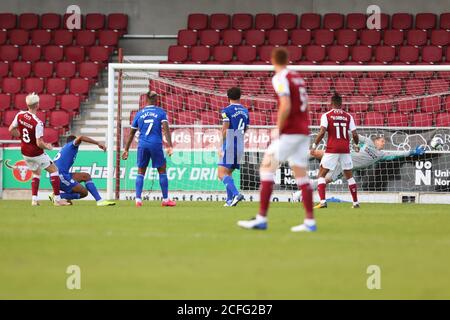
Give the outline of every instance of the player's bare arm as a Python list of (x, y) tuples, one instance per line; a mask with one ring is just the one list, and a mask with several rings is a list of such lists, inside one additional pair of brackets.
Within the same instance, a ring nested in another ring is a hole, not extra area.
[(20, 133), (18, 129), (12, 124), (11, 124), (9, 128), (10, 129), (8, 129), (12, 136), (17, 138), (20, 137)]
[(173, 153), (173, 146), (171, 138), (170, 128), (169, 125), (167, 121), (163, 121), (165, 122), (162, 122), (162, 126), (163, 134), (167, 143), (168, 146), (166, 150), (167, 153), (170, 157)]
[(133, 128), (130, 131), (130, 133), (127, 141), (125, 147), (124, 151), (122, 154), (122, 160), (126, 160), (128, 159), (129, 149), (136, 133), (137, 131), (137, 129)]
[(318, 134), (311, 148), (311, 154), (316, 149), (318, 144), (321, 142), (324, 137), (327, 130), (325, 127), (321, 126)]
[(53, 148), (53, 146), (49, 143), (44, 142), (42, 138), (37, 138), (36, 141), (36, 145), (40, 148), (46, 150), (52, 150)]
[(83, 142), (95, 145), (97, 145), (101, 150), (106, 151), (106, 146), (97, 141), (96, 140), (86, 136), (80, 136), (76, 138), (74, 142), (74, 145), (78, 146)]
[(352, 133), (352, 134), (354, 145), (353, 147), (356, 152), (359, 152), (359, 136), (357, 132), (357, 130), (353, 130)]

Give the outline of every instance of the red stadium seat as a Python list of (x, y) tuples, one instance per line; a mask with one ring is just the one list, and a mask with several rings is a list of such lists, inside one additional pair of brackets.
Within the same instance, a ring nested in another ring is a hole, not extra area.
[(443, 104), (444, 110), (450, 112), (450, 96), (448, 96), (444, 98)]
[(289, 37), (288, 36), (288, 31), (280, 29), (273, 29), (268, 32), (268, 44), (270, 45), (279, 46), (283, 46), (287, 45)]
[(9, 131), (9, 130), (8, 126), (3, 126), (5, 127), (0, 127), (0, 140), (12, 140), (13, 138)]
[(288, 13), (282, 13), (277, 15), (276, 22), (276, 27), (277, 29), (290, 30), (295, 29), (297, 26), (297, 22), (298, 18), (296, 14)]
[(0, 61), (5, 61), (10, 62), (17, 61), (19, 57), (19, 49), (17, 46), (9, 45), (3, 45), (5, 46), (0, 46)]
[(441, 47), (433, 46), (427, 46), (423, 48), (422, 53), (422, 61), (427, 63), (434, 64), (438, 64), (443, 61), (442, 60), (442, 49)]
[(200, 122), (204, 125), (217, 125), (220, 123), (220, 119), (217, 113), (218, 112), (210, 111), (205, 111), (200, 113)]
[(327, 46), (332, 45), (334, 41), (334, 32), (328, 29), (318, 29), (320, 30), (316, 30), (314, 34), (315, 39), (315, 43), (316, 45)]
[(237, 13), (232, 15), (232, 27), (233, 29), (242, 30), (247, 30), (252, 28), (253, 24), (253, 17), (251, 14), (245, 13)]
[(432, 79), (429, 81), (428, 90), (429, 94), (433, 94), (447, 92), (449, 89), (449, 84), (448, 80), (444, 79), (438, 79)]
[(43, 137), (44, 141), (51, 144), (55, 146), (59, 146), (59, 144), (60, 132), (57, 130), (53, 128), (46, 127), (44, 131), (44, 135)]
[(244, 63), (249, 63), (256, 60), (256, 48), (252, 46), (244, 45), (246, 46), (241, 46), (237, 47), (236, 58), (237, 56), (237, 61)]
[(261, 100), (255, 100), (255, 104), (254, 106), (255, 110), (264, 111), (271, 111), (276, 110), (276, 103), (275, 101)]
[(404, 40), (404, 35), (403, 31), (399, 30), (384, 30), (383, 44), (389, 46), (399, 46), (403, 44)]
[(107, 48), (100, 46), (94, 46), (90, 48), (89, 53), (89, 61), (95, 62), (98, 63), (101, 67), (105, 66), (103, 65), (108, 62), (110, 55), (109, 56), (109, 51)]
[(341, 63), (348, 60), (349, 58), (349, 48), (345, 46), (341, 45), (334, 45), (336, 46), (332, 46), (328, 47), (328, 61), (331, 61), (335, 63)]
[[(54, 128), (58, 130), (60, 134), (64, 133), (68, 128), (70, 124), (70, 116), (68, 112), (61, 110), (57, 110), (59, 111), (55, 111), (51, 112), (49, 119), (49, 125)], [(45, 140), (45, 135), (44, 138)]]
[(291, 45), (286, 47), (289, 53), (289, 63), (294, 64), (301, 60), (303, 52), (302, 47)]
[(175, 123), (178, 125), (192, 125), (192, 119), (197, 119), (193, 122), (198, 122), (199, 117), (196, 112), (188, 111), (182, 111), (177, 114), (175, 114)]
[(200, 110), (205, 110), (206, 108), (207, 100), (205, 96), (200, 94), (191, 94), (193, 95), (188, 95), (186, 99), (186, 109), (195, 111)]
[(184, 30), (179, 30), (177, 40), (177, 44), (180, 46), (193, 46), (197, 44), (197, 40), (198, 32), (193, 31), (193, 30), (186, 29)]
[(270, 13), (260, 13), (255, 15), (255, 29), (262, 30), (270, 30), (274, 28), (275, 26), (275, 15)]
[(26, 98), (27, 94), (21, 93), (20, 94), (16, 94), (14, 97), (14, 109), (19, 110), (27, 110)]
[(169, 62), (176, 63), (182, 63), (188, 60), (188, 49), (182, 46), (177, 46), (173, 45), (169, 47), (168, 56), (168, 58)]
[(377, 112), (388, 112), (392, 110), (394, 104), (392, 100), (393, 99), (392, 96), (383, 95), (381, 96), (377, 96), (373, 98), (373, 110)]
[(47, 79), (46, 89), (47, 93), (56, 95), (60, 95), (65, 93), (66, 91), (66, 80), (61, 78), (51, 78)]
[(450, 29), (450, 12), (446, 12), (448, 13), (442, 13), (440, 16), (440, 22), (439, 24), (440, 28), (449, 31)]
[[(229, 88), (240, 85), (239, 84), (239, 81), (235, 79), (225, 78), (220, 80), (217, 83), (217, 90), (221, 92), (226, 92)], [(228, 104), (228, 100), (225, 104), (227, 105)], [(218, 97), (215, 98), (211, 100), (214, 100)], [(225, 99), (226, 101), (226, 97), (224, 97)]]
[(300, 20), (300, 29), (312, 30), (319, 29), (321, 26), (321, 17), (319, 14), (315, 13), (305, 13), (301, 15)]
[(18, 112), (17, 110), (8, 110), (4, 112), (3, 121), (3, 125), (10, 126), (13, 121), (15, 117)]
[(443, 113), (436, 115), (436, 127), (449, 127), (450, 125), (450, 112), (445, 112), (447, 113)]
[(271, 54), (274, 48), (274, 46), (270, 45), (265, 45), (258, 48), (258, 52), (259, 60), (268, 63), (270, 63), (271, 58)]
[(357, 82), (358, 86), (358, 92), (360, 95), (373, 96), (377, 94), (378, 90), (379, 84), (377, 79), (369, 78), (362, 78)]
[(190, 51), (191, 61), (198, 63), (203, 63), (209, 60), (211, 52), (209, 47), (205, 46), (193, 46), (195, 47), (191, 47)]
[(375, 50), (375, 61), (378, 62), (385, 64), (388, 64), (394, 61), (396, 56), (395, 48), (390, 46), (378, 46)]
[(334, 84), (335, 92), (336, 92), (341, 95), (351, 95), (355, 90), (355, 81), (351, 78), (336, 78)]
[(17, 18), (15, 14), (9, 13), (0, 13), (0, 29), (8, 30), (16, 28)]
[(95, 83), (98, 78), (99, 73), (99, 69), (97, 64), (93, 62), (83, 62), (79, 64), (79, 76), (82, 78), (87, 78), (91, 80)]
[(82, 96), (87, 96), (89, 92), (89, 81), (85, 79), (79, 78), (73, 78), (70, 80), (69, 87), (69, 93)]
[(306, 46), (306, 50), (305, 54), (306, 60), (311, 62), (316, 63), (322, 62), (325, 58), (326, 54), (326, 50), (324, 47), (316, 45), (311, 45), (307, 47)]
[(346, 19), (346, 27), (347, 29), (358, 30), (365, 29), (366, 27), (367, 22), (367, 18), (365, 14), (361, 13), (348, 13)]
[[(193, 85), (200, 88), (211, 91), (214, 91), (216, 86), (216, 81), (214, 78), (210, 79), (209, 79), (198, 78), (193, 80)], [(216, 74), (213, 74), (213, 71), (208, 72), (210, 73), (205, 73), (205, 77), (207, 77), (224, 76), (223, 70), (222, 72), (216, 72)]]
[(300, 29), (296, 29), (291, 31), (291, 43), (292, 45), (301, 46), (305, 46), (310, 44), (311, 42), (311, 31)]
[(241, 83), (240, 85), (243, 95), (255, 95), (259, 94), (262, 88), (260, 79), (250, 78), (244, 78)]
[(31, 63), (23, 61), (17, 61), (13, 63), (12, 64), (12, 70), (11, 68), (12, 77), (21, 78), (26, 78), (30, 76), (31, 70)]
[(7, 31), (5, 30), (0, 30), (0, 45), (2, 45), (6, 44), (7, 40)]
[(44, 80), (40, 78), (26, 78), (24, 81), (24, 92), (29, 93), (33, 93), (39, 94), (43, 92), (44, 90)]
[(328, 13), (324, 15), (323, 26), (324, 29), (336, 30), (340, 29), (344, 27), (344, 15), (343, 15), (339, 13)]
[(13, 94), (15, 94), (21, 91), (22, 89), (22, 83), (20, 79), (9, 77), (2, 79), (2, 93)]
[(364, 125), (367, 126), (384, 126), (384, 124), (385, 118), (383, 113), (375, 112), (368, 112), (365, 114)]
[(350, 29), (341, 29), (337, 31), (336, 30), (336, 34), (337, 44), (339, 45), (352, 46), (356, 44), (358, 38), (358, 34), (357, 31)]
[(407, 13), (394, 13), (392, 17), (392, 29), (405, 30), (411, 29), (413, 24), (413, 18), (411, 14)]
[(387, 95), (398, 95), (401, 93), (402, 89), (402, 80), (398, 79), (387, 78), (382, 80), (381, 85), (381, 90), (382, 94)]
[(446, 30), (432, 30), (431, 33), (431, 38), (430, 43), (431, 45), (443, 47), (448, 45), (450, 42), (450, 32)]
[(409, 125), (410, 116), (406, 114), (397, 112), (392, 112), (394, 113), (391, 113), (386, 116), (387, 122), (387, 126), (390, 127), (405, 127)]
[(352, 61), (356, 62), (360, 64), (366, 63), (372, 60), (372, 50), (370, 47), (366, 46), (354, 46), (352, 49)]
[(229, 30), (224, 30), (223, 37), (223, 45), (230, 46), (236, 46), (241, 44), (242, 42), (242, 32), (237, 30), (231, 29)]
[(113, 13), (108, 15), (107, 23), (107, 27), (109, 30), (113, 30), (117, 31), (121, 35), (127, 33), (128, 25), (128, 17), (126, 14), (118, 13)]
[(10, 108), (11, 102), (11, 95), (2, 93), (0, 93), (0, 111), (4, 111)]
[(61, 61), (63, 62), (58, 62), (56, 65), (56, 77), (61, 78), (72, 78), (75, 76), (76, 72), (76, 64), (75, 62), (67, 61)]
[(267, 114), (263, 112), (258, 111), (254, 111), (249, 113), (249, 120), (251, 125), (254, 126), (264, 126), (268, 124), (267, 118)]
[(213, 54), (214, 60), (218, 62), (219, 63), (227, 63), (231, 61), (232, 61), (233, 57), (233, 48), (232, 48), (228, 46), (217, 46), (213, 48)]
[(73, 44), (74, 33), (72, 31), (65, 29), (58, 29), (60, 30), (55, 30), (53, 34), (53, 43), (58, 46), (69, 46)]
[(90, 13), (86, 15), (85, 22), (85, 29), (90, 30), (101, 30), (105, 28), (105, 26), (106, 18), (104, 14), (98, 13)]
[(229, 29), (230, 25), (230, 17), (228, 14), (218, 13), (214, 13), (216, 14), (211, 14), (210, 19), (210, 23), (209, 28), (215, 30), (219, 31), (227, 29)]
[(56, 98), (54, 95), (48, 94), (42, 94), (39, 96), (40, 100), (39, 105), (39, 109), (43, 111), (47, 111), (54, 110), (56, 107)]
[(424, 30), (435, 29), (437, 24), (437, 17), (435, 14), (431, 13), (418, 13), (415, 18), (415, 28)]
[(45, 46), (50, 44), (52, 35), (50, 30), (42, 30), (39, 29), (31, 31), (31, 44), (34, 45)]
[(31, 13), (23, 13), (19, 15), (18, 24), (18, 28), (26, 30), (33, 30), (38, 28), (39, 26), (39, 17), (37, 14)]
[(245, 35), (246, 45), (253, 46), (259, 46), (264, 44), (265, 40), (265, 32), (260, 30), (247, 30), (245, 33)]
[(311, 87), (310, 93), (314, 95), (321, 95), (328, 94), (330, 90), (331, 86), (331, 80), (327, 78), (313, 78), (310, 85)]
[(27, 61), (32, 62), (32, 63), (40, 60), (41, 58), (41, 47), (32, 45), (27, 45), (29, 46), (25, 46), (21, 47), (21, 53), (22, 61)]
[(368, 110), (369, 104), (369, 98), (365, 96), (351, 96), (345, 99), (348, 101), (348, 108), (349, 112), (354, 113), (358, 113), (365, 112)]
[(42, 78), (50, 78), (53, 74), (53, 63), (52, 63), (45, 61), (37, 61), (37, 62), (33, 64), (33, 73), (35, 77)]
[(110, 47), (113, 49), (117, 47), (119, 42), (119, 35), (117, 32), (110, 30), (102, 30), (98, 31), (98, 42), (99, 46), (105, 46)]
[(64, 49), (65, 60), (68, 61), (79, 63), (85, 61), (85, 48), (81, 46), (69, 46)]
[(360, 36), (360, 43), (361, 45), (370, 46), (377, 46), (380, 44), (381, 40), (381, 31), (377, 30), (362, 30)]
[(187, 24), (188, 29), (195, 30), (202, 30), (207, 28), (208, 26), (208, 16), (205, 14), (189, 14), (188, 19), (188, 26)]
[(41, 28), (45, 30), (52, 30), (59, 29), (61, 26), (61, 17), (59, 14), (53, 13), (48, 13), (41, 15)]
[(397, 103), (397, 110), (400, 112), (416, 112), (417, 110), (417, 104), (418, 100), (413, 97), (404, 97), (409, 99), (404, 100), (399, 100)]
[[(9, 68), (10, 64), (9, 62), (1, 61), (0, 62), (0, 79), (8, 76), (9, 72)], [(1, 80), (0, 83), (1, 85)]]
[(419, 50), (417, 47), (411, 46), (401, 46), (399, 52), (399, 61), (402, 62), (409, 64), (413, 64), (417, 62), (419, 58)]
[(49, 61), (55, 63), (63, 60), (64, 54), (63, 48), (59, 47), (60, 46), (50, 45), (52, 46), (47, 46), (43, 48), (43, 57), (45, 61)]
[(79, 96), (72, 94), (66, 94), (61, 96), (61, 104), (60, 102), (61, 109), (66, 111), (73, 115), (78, 113), (80, 108), (80, 102), (81, 104), (80, 98)]
[(200, 45), (205, 46), (210, 46), (210, 47), (218, 45), (220, 41), (220, 32), (216, 30), (203, 30), (200, 34)]
[(441, 108), (441, 97), (439, 96), (432, 96), (430, 97), (426, 97), (422, 99), (420, 103), (421, 105), (421, 110), (422, 112), (426, 112), (435, 113), (440, 112)]
[[(76, 34), (75, 41), (76, 45), (81, 46), (91, 46), (95, 45), (96, 41), (96, 33), (95, 31), (87, 30), (79, 30)], [(108, 30), (111, 32), (114, 33), (116, 32)]]
[(9, 32), (9, 43), (12, 45), (19, 46), (23, 46), (29, 43), (29, 32), (25, 30), (19, 29), (15, 29), (10, 31)]
[(413, 29), (415, 30), (409, 30), (407, 33), (407, 44), (413, 46), (422, 46), (426, 45), (428, 40), (427, 37), (427, 32), (423, 30), (417, 30)]

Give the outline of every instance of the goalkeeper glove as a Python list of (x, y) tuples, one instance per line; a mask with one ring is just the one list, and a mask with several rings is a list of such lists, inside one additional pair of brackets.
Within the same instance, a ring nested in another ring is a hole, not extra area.
[(424, 154), (425, 152), (425, 148), (422, 146), (417, 146), (414, 151), (413, 149), (410, 154), (412, 156), (419, 156)]

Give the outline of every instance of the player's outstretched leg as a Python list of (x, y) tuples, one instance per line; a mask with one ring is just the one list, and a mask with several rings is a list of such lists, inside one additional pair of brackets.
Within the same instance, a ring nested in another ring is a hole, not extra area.
[(60, 180), (59, 173), (57, 167), (53, 164), (52, 164), (45, 169), (50, 173), (50, 179), (53, 191), (53, 192), (54, 193), (49, 196), (51, 201), (52, 201), (55, 206), (66, 206), (71, 205), (65, 199), (61, 199), (60, 194)]
[(145, 170), (143, 174), (139, 173), (136, 178), (135, 187), (136, 192), (135, 195), (135, 199), (136, 207), (141, 207), (142, 205), (142, 191), (143, 189)]
[(85, 184), (86, 188), (89, 192), (94, 198), (97, 204), (97, 206), (114, 206), (115, 204), (115, 202), (102, 199), (93, 181), (89, 179), (89, 180), (85, 182)]
[(297, 179), (297, 185), (301, 192), (302, 196), (302, 200), (305, 211), (305, 218), (303, 224), (296, 226), (292, 227), (291, 230), (293, 232), (313, 232), (317, 230), (317, 228), (313, 213), (313, 191), (308, 177), (306, 174), (305, 169), (298, 168), (294, 168), (294, 171), (298, 171), (296, 175), (301, 177)]
[(32, 193), (32, 201), (31, 205), (34, 206), (39, 206), (40, 204), (38, 200), (38, 193), (40, 181), (40, 170), (35, 173), (34, 171), (33, 173), (31, 185)]
[(168, 179), (166, 171), (166, 165), (162, 166), (163, 167), (158, 168), (159, 177), (159, 181), (162, 193), (162, 196), (163, 200), (161, 205), (164, 207), (172, 207), (176, 206), (176, 202), (172, 200), (169, 199), (168, 194)]
[(347, 180), (349, 190), (352, 196), (353, 203), (352, 208), (360, 208), (357, 195), (357, 185), (355, 180), (352, 175), (352, 171), (350, 170), (346, 171), (344, 171), (344, 174)]
[(232, 177), (233, 169), (228, 168), (222, 165), (219, 165), (218, 170), (218, 176), (219, 180), (223, 183), (226, 189), (227, 195), (227, 201), (225, 204), (226, 207), (231, 206), (235, 206), (241, 201), (245, 198), (244, 197), (238, 190), (235, 185), (234, 180)]

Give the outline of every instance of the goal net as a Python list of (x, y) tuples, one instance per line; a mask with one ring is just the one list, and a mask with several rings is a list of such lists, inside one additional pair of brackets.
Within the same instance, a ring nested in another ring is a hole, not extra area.
[[(250, 128), (245, 135), (245, 151), (240, 171), (234, 171), (234, 179), (241, 190), (251, 199), (256, 199), (259, 186), (259, 165), (265, 150), (271, 141), (271, 132), (275, 127), (277, 111), (277, 101), (271, 82), (272, 66), (210, 65), (181, 65), (111, 64), (109, 80), (109, 165), (121, 174), (108, 179), (108, 194), (110, 198), (120, 187), (120, 198), (133, 199), (137, 172), (136, 161), (136, 139), (133, 143), (128, 161), (116, 161), (115, 151), (122, 150), (130, 131), (130, 124), (136, 112), (145, 105), (144, 94), (151, 89), (159, 94), (159, 105), (166, 111), (171, 129), (174, 153), (167, 163), (170, 193), (172, 197), (188, 200), (223, 200), (226, 196), (223, 185), (217, 178), (218, 151), (221, 146), (221, 110), (229, 104), (225, 92), (233, 86), (240, 87), (242, 92), (241, 103), (250, 110)], [(305, 79), (308, 92), (308, 105), (311, 124), (311, 138), (317, 134), (321, 115), (330, 108), (330, 98), (336, 92), (343, 97), (344, 108), (354, 116), (360, 135), (369, 139), (366, 143), (376, 137), (384, 137), (385, 157), (369, 166), (354, 171), (361, 191), (371, 193), (429, 192), (434, 193), (450, 191), (450, 66), (293, 66)], [(281, 200), (288, 200), (292, 191), (296, 189), (295, 180), (286, 162), (277, 170), (275, 195)], [(159, 199), (161, 195), (158, 174), (150, 165), (144, 180), (144, 199)], [(347, 192), (346, 182), (338, 174), (329, 188), (331, 193)], [(310, 158), (309, 173), (312, 180), (317, 177), (320, 160)], [(425, 155), (410, 154), (419, 146), (425, 147)], [(435, 147), (431, 146), (431, 140), (441, 142)], [(319, 146), (319, 150), (324, 150), (326, 139)]]

